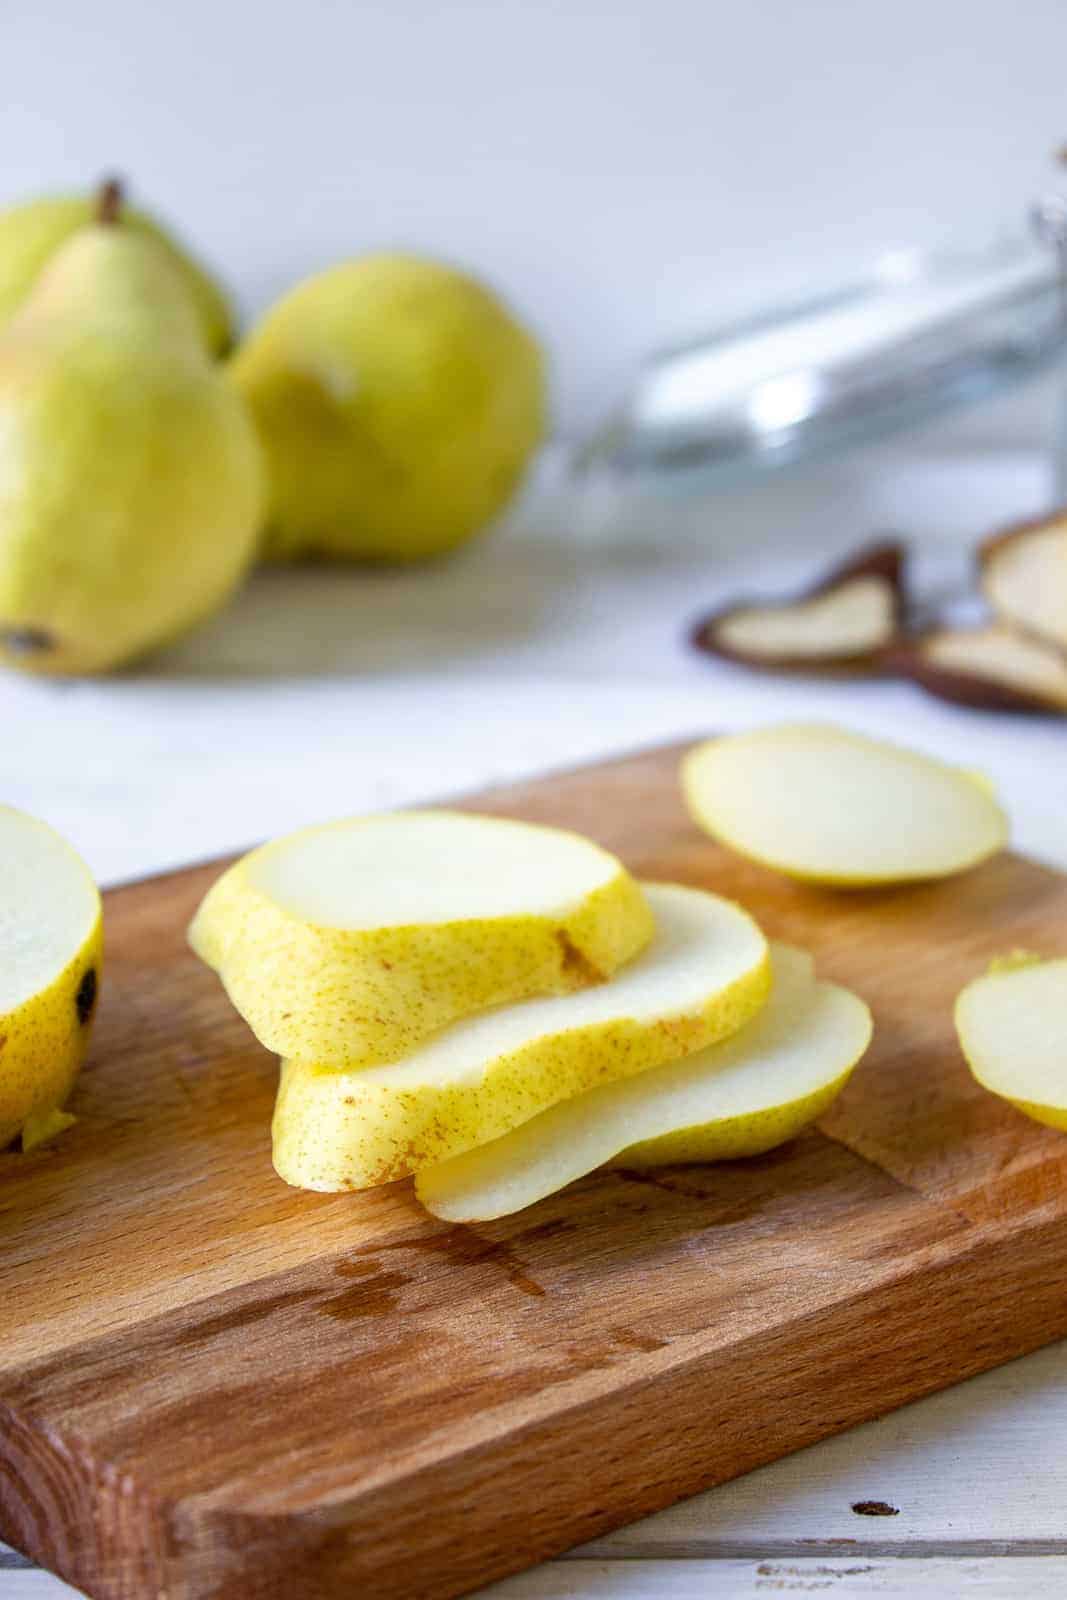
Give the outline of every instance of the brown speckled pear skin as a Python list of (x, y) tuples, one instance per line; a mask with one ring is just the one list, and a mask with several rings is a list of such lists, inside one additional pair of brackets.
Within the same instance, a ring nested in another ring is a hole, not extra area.
[[(282, 1056), (353, 1069), (399, 1058), (434, 1032), (470, 1012), (539, 995), (567, 993), (608, 977), (647, 944), (654, 925), (641, 891), (619, 862), (590, 843), (559, 831), (458, 818), (472, 873), (478, 873), (479, 833), (507, 837), (523, 859), (544, 857), (547, 871), (562, 850), (575, 867), (555, 903), (537, 908), (516, 903), (498, 915), (479, 914), (475, 897), (465, 909), (462, 892), (447, 920), (412, 920), (368, 926), (326, 926), (308, 919), (261, 888), (256, 876), (262, 864), (311, 836), (337, 835), (341, 846), (356, 830), (374, 840), (406, 835), (425, 817), (447, 820), (449, 813), (406, 812), (390, 817), (355, 819), (279, 839), (237, 862), (210, 890), (190, 927), (190, 940), (198, 955), (217, 971), (233, 1003), (262, 1042)], [(426, 883), (426, 916), (430, 918), (434, 885)]]
[(445, 1220), (464, 1223), (491, 1220), (526, 1209), (608, 1163), (631, 1170), (739, 1159), (761, 1154), (792, 1138), (830, 1106), (871, 1041), (870, 1011), (858, 997), (839, 986), (817, 981), (811, 957), (801, 950), (775, 942), (770, 947), (772, 982), (768, 999), (745, 1025), (725, 1038), (683, 1058), (624, 1079), (615, 1080), (557, 1104), (511, 1132), (416, 1174), (416, 1194), (429, 1211)]
[(501, 1136), (554, 1104), (601, 1084), (634, 1076), (733, 1034), (759, 1010), (768, 994), (770, 971), (766, 941), (749, 914), (730, 902), (680, 886), (645, 885), (647, 899), (658, 924), (651, 944), (607, 984), (491, 1012), (458, 1023), (390, 1066), (339, 1073), (329, 1063), (285, 1063), (272, 1125), (275, 1169), (290, 1183), (323, 1191), (372, 1187), (399, 1178)]

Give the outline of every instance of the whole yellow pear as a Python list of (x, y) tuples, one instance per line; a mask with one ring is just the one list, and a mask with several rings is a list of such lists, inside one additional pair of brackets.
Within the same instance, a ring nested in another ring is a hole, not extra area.
[[(88, 195), (43, 196), (0, 211), (0, 327), (23, 304), (44, 267), (71, 235), (94, 219), (96, 201)], [(157, 241), (181, 275), (195, 303), (205, 343), (214, 356), (224, 355), (234, 343), (234, 319), (227, 297), (213, 277), (149, 215), (133, 209), (124, 211), (124, 225)]]
[(377, 254), (342, 264), (302, 283), (272, 309), (233, 358), (232, 376), (253, 414), (265, 451), (269, 482), (267, 555), (405, 561), (445, 553), (484, 529), (509, 501), (545, 431), (546, 379), (540, 346), (493, 293), (473, 278), (433, 260), (398, 254)]
[(177, 635), (218, 608), (245, 572), (256, 552), (263, 501), (262, 466), (253, 424), (204, 347), (193, 303), (167, 252), (156, 241), (121, 222), (113, 194), (102, 220), (77, 232), (55, 255), (23, 306), (0, 332), (0, 662), (43, 674), (80, 674), (107, 670)]

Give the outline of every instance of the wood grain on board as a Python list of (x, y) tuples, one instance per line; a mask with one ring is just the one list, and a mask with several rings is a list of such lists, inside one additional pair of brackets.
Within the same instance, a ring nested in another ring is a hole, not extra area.
[(674, 782), (678, 750), (663, 750), (481, 796), (471, 808), (575, 826), (617, 850), (640, 875), (704, 885), (745, 901), (772, 935), (810, 945), (824, 974), (855, 986), (876, 1013), (875, 1045), (820, 1129), (765, 1157), (727, 1166), (593, 1175), (518, 1217), (470, 1229), (423, 1216), (407, 1183), (362, 1195), (315, 1195), (286, 1188), (270, 1169), (269, 1126), (276, 1068), (184, 945), (185, 923), (220, 864), (191, 869), (109, 893), (107, 972), (91, 1061), (73, 1101), (78, 1127), (38, 1154), (0, 1156), (0, 1535), (94, 1595), (112, 1600), (319, 1600), (359, 1591), (387, 1598), (454, 1595), (1067, 1333), (1067, 1141), (983, 1094), (961, 1064), (950, 1021), (955, 991), (1003, 948), (1063, 949), (1067, 879), (1007, 855), (951, 883), (848, 895), (790, 883), (721, 851), (686, 820)]

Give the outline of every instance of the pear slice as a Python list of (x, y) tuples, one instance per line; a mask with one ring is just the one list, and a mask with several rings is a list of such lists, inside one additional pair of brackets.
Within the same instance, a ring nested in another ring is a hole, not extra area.
[(577, 834), (540, 826), (446, 811), (412, 812), (347, 820), (298, 832), (255, 850), (227, 871), (208, 892), (189, 930), (192, 947), (221, 977), (231, 999), (264, 1045), (282, 1055), (347, 1068), (398, 1059), (435, 1031), (470, 1012), (540, 994), (562, 994), (606, 978), (649, 941), (653, 921), (640, 890), (618, 860)]
[(921, 639), (899, 658), (900, 667), (928, 692), (940, 698), (982, 709), (1034, 713), (1067, 713), (1067, 655), (1055, 647), (1004, 625), (988, 624), (980, 627), (938, 630)]
[(501, 1138), (418, 1174), (415, 1187), (421, 1203), (436, 1216), (455, 1221), (487, 1220), (520, 1210), (606, 1163), (635, 1168), (730, 1159), (758, 1154), (791, 1138), (830, 1104), (867, 1048), (871, 1034), (871, 1016), (864, 1003), (846, 989), (815, 981), (813, 961), (805, 952), (772, 943), (773, 988), (766, 1006), (734, 1036), (688, 1057), (626, 1081), (606, 1084), (555, 1106)]
[(955, 1024), (963, 1053), (977, 1082), (1036, 1120), (1067, 1131), (1067, 959), (1045, 960), (1024, 957), (995, 962), (988, 973), (972, 981), (959, 993), (955, 1009)]
[(274, 1163), (280, 1175), (294, 1185), (326, 1191), (368, 1187), (393, 1180), (500, 1136), (558, 1102), (605, 1082), (639, 1073), (695, 1051), (741, 1027), (763, 1005), (771, 979), (766, 942), (753, 920), (742, 909), (714, 895), (676, 886), (648, 885), (645, 893), (657, 920), (653, 943), (609, 984), (500, 1009), (460, 1022), (398, 1063), (344, 1073), (305, 1063), (285, 1062), (274, 1119)]
[(703, 619), (692, 631), (691, 640), (697, 648), (750, 667), (811, 672), (818, 670), (862, 671), (875, 669), (902, 629), (904, 610), (904, 547), (896, 541), (883, 541), (858, 553), (803, 594), (781, 602), (740, 601)]
[(692, 816), (709, 834), (742, 855), (799, 879), (844, 887), (856, 887), (941, 877), (969, 868), (1001, 849), (1007, 838), (1006, 822), (988, 780), (895, 745), (858, 735), (830, 724), (778, 725), (711, 741), (692, 749), (682, 761), (682, 786)]
[(1007, 528), (984, 543), (979, 553), (981, 588), (996, 616), (1061, 648), (1067, 647), (1067, 507), (1054, 514)]
[(71, 847), (47, 825), (13, 808), (0, 807), (0, 1149), (22, 1134), (25, 1149), (54, 1135), (68, 1119), (56, 1115), (69, 1093), (86, 1052), (99, 984), (102, 949), (101, 907), (99, 893), (86, 865)]

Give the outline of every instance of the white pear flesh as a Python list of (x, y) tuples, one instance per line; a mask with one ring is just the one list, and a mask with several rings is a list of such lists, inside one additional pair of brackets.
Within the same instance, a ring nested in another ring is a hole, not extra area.
[(98, 890), (84, 862), (68, 844), (47, 825), (13, 808), (0, 807), (0, 1149), (23, 1133), (25, 1148), (52, 1135), (66, 1119), (54, 1116), (66, 1100), (86, 1053), (99, 985), (102, 948), (101, 904)]
[(973, 628), (939, 630), (918, 644), (916, 651), (916, 677), (932, 692), (983, 708), (1067, 712), (1067, 653), (1039, 639), (1001, 625), (987, 624)]
[(220, 976), (234, 1005), (264, 1044), (281, 1055), (346, 1069), (398, 1059), (442, 1027), (473, 1012), (537, 995), (566, 993), (608, 977), (648, 943), (653, 920), (639, 887), (616, 858), (577, 834), (542, 826), (448, 811), (422, 811), (353, 819), (297, 832), (257, 849), (230, 868), (208, 892), (189, 930), (193, 948)]
[(1067, 1131), (1067, 959), (996, 963), (989, 973), (972, 981), (960, 992), (955, 1009), (956, 1028), (963, 1053), (977, 1081), (1037, 1121)]
[(759, 1154), (789, 1139), (820, 1115), (838, 1094), (869, 1044), (872, 1028), (868, 1007), (848, 990), (815, 980), (813, 960), (803, 951), (772, 942), (773, 987), (765, 1007), (735, 1035), (684, 1059), (623, 1082), (604, 1085), (552, 1108), (501, 1139), (419, 1173), (415, 1181), (419, 1200), (434, 1215), (453, 1221), (487, 1220), (519, 1211), (607, 1163), (633, 1168), (734, 1159)]
[(691, 815), (714, 839), (761, 864), (803, 880), (842, 887), (859, 887), (943, 877), (970, 868), (1002, 849), (1007, 837), (1006, 819), (987, 780), (899, 746), (823, 724), (789, 724), (718, 738), (694, 748), (682, 761), (682, 786)]
[(1026, 525), (992, 540), (981, 554), (981, 573), (983, 592), (995, 613), (1025, 631), (1032, 632), (1062, 647), (1067, 646), (1067, 517), (1058, 516), (1044, 524)]
[(886, 644), (895, 631), (895, 591), (882, 577), (861, 574), (825, 592), (791, 604), (741, 607), (722, 617), (715, 630), (716, 642), (732, 653), (758, 662), (784, 659), (818, 661), (873, 653)]
[(500, 1136), (559, 1102), (600, 1084), (635, 1075), (688, 1054), (737, 1031), (764, 1004), (771, 979), (767, 944), (753, 919), (737, 905), (703, 891), (667, 885), (644, 886), (657, 922), (652, 943), (609, 983), (565, 995), (503, 1007), (456, 1024), (399, 1062), (350, 1072), (331, 1070), (332, 1064), (284, 1063), (274, 1120), (274, 1162), (279, 1175), (296, 1186), (326, 1191), (366, 1188), (399, 1178)]

